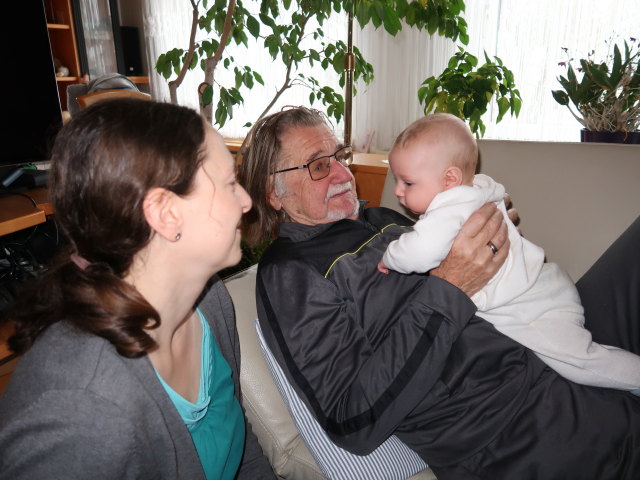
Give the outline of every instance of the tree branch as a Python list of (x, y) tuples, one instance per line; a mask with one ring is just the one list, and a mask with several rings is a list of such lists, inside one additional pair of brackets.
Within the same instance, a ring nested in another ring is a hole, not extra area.
[(199, 87), (199, 99), (201, 112), (205, 117), (209, 123), (212, 123), (212, 118), (213, 102), (211, 102), (207, 105), (203, 105), (202, 97), (202, 93), (207, 86), (213, 86), (214, 82), (214, 76), (215, 70), (222, 56), (232, 30), (232, 19), (236, 4), (236, 0), (230, 0), (224, 22), (223, 30), (218, 47), (213, 57), (209, 57), (205, 59), (205, 80)]
[[(254, 123), (260, 120), (270, 110), (280, 97), (286, 90), (292, 86), (291, 81), (291, 71), (293, 67), (294, 61), (293, 57), (291, 57), (287, 65), (285, 80), (280, 89), (276, 93), (274, 97), (268, 105), (259, 116)], [(300, 44), (304, 37), (304, 31), (307, 23), (312, 14), (308, 13), (305, 18), (301, 25), (301, 28), (296, 45)]]
[(192, 7), (192, 21), (189, 41), (189, 45), (186, 57), (179, 74), (175, 80), (168, 82), (171, 103), (177, 104), (177, 89), (182, 83), (193, 58), (195, 51), (195, 40), (198, 22), (198, 13), (200, 0), (190, 0)]

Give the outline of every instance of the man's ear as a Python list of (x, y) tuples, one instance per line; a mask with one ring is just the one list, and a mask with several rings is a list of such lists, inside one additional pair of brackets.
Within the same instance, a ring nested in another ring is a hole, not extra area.
[(444, 186), (445, 190), (453, 187), (463, 185), (463, 175), (462, 171), (459, 167), (455, 166), (448, 166), (444, 172)]
[(182, 225), (182, 217), (177, 200), (178, 198), (174, 193), (160, 187), (150, 190), (146, 195), (143, 202), (143, 210), (146, 220), (152, 229), (167, 240), (171, 241), (175, 241), (177, 235), (181, 233)]
[(282, 209), (282, 203), (280, 199), (276, 194), (275, 191), (275, 187), (274, 189), (273, 185), (268, 195), (268, 199), (269, 203), (274, 209), (274, 210), (279, 211)]

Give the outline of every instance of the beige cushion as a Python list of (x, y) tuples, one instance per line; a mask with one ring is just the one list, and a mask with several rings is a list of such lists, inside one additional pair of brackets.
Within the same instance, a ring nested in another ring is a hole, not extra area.
[(258, 342), (253, 323), (257, 316), (255, 300), (255, 284), (256, 266), (225, 280), (225, 284), (231, 295), (235, 307), (237, 327), (240, 339), (241, 359), (241, 369), (240, 378), (243, 394), (243, 402), (249, 422), (274, 470), (279, 477), (287, 479), (324, 479), (319, 469), (298, 433), (274, 383), (266, 365)]

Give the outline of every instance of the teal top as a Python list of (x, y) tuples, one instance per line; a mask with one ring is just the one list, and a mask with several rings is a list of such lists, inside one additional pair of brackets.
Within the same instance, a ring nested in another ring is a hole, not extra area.
[(238, 469), (243, 454), (245, 435), (245, 426), (243, 412), (235, 395), (231, 369), (219, 350), (209, 326), (202, 313), (197, 310), (202, 326), (201, 373), (199, 395), (195, 404), (188, 401), (176, 392), (156, 373), (188, 429), (190, 433), (207, 479), (233, 479)]

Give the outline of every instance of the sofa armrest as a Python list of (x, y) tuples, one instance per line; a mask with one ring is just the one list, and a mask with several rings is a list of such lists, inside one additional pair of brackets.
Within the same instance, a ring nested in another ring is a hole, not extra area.
[(271, 379), (271, 375), (266, 365), (257, 339), (253, 321), (257, 318), (255, 299), (255, 281), (257, 267), (253, 266), (225, 280), (225, 284), (232, 298), (236, 314), (236, 323), (240, 341), (241, 359), (240, 379), (243, 395), (243, 405), (248, 419), (257, 438), (275, 473), (282, 479), (319, 480), (324, 478), (314, 460), (304, 444), (276, 387)]

